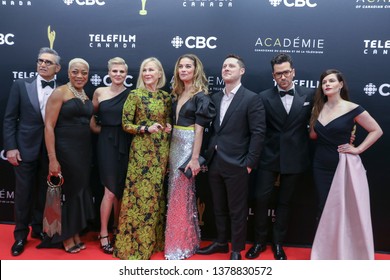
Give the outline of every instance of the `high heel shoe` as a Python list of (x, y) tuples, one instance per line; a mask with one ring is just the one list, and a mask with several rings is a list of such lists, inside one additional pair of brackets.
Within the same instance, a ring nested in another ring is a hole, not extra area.
[(75, 245), (77, 246), (81, 249), (79, 250), (85, 250), (86, 248), (86, 246), (84, 242), (81, 242)]
[(78, 245), (75, 245), (67, 249), (66, 248), (64, 245), (65, 252), (72, 254), (77, 253), (79, 253), (81, 249), (80, 248)]
[[(108, 235), (106, 236), (98, 236), (99, 241), (100, 239), (100, 243), (101, 249), (102, 249), (104, 253), (108, 254), (112, 254), (113, 253), (113, 249), (114, 249), (111, 243)], [(103, 245), (101, 241), (103, 239), (107, 239), (107, 244)]]

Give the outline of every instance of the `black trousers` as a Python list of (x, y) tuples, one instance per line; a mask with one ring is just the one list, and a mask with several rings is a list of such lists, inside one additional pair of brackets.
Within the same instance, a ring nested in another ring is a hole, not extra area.
[[(268, 228), (268, 223), (269, 219), (268, 215), (268, 211), (270, 204), (271, 195), (275, 187), (275, 182), (279, 174), (278, 172), (269, 171), (261, 169), (257, 171), (256, 184), (256, 202), (254, 214), (255, 242), (263, 244), (267, 242)], [(272, 241), (276, 244), (283, 244), (288, 228), (288, 224), (291, 200), (296, 187), (303, 174), (280, 174), (280, 183), (276, 200), (276, 215), (272, 232)]]
[(32, 230), (37, 233), (42, 232), (43, 213), (45, 204), (47, 187), (46, 179), (48, 170), (48, 159), (39, 159), (39, 160), (28, 162), (21, 161), (18, 166), (14, 167), (15, 175), (15, 187), (14, 210), (15, 225), (14, 234), (15, 240), (27, 239), (29, 232), (29, 225), (31, 222)]
[(240, 252), (245, 249), (247, 229), (248, 203), (249, 181), (249, 175), (246, 167), (235, 167), (229, 166), (227, 169), (225, 164), (221, 162), (217, 152), (212, 161), (208, 171), (209, 181), (213, 202), (217, 234), (217, 242), (222, 243), (227, 243), (230, 235), (231, 237), (232, 251)]

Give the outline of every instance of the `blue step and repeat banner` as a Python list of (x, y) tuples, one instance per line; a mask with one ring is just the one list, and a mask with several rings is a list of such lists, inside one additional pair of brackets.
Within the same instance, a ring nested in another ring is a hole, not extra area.
[[(81, 57), (87, 60), (91, 67), (87, 92), (90, 97), (96, 88), (110, 84), (107, 74), (107, 61), (114, 56), (124, 57), (129, 66), (129, 73), (125, 84), (130, 90), (135, 87), (140, 63), (145, 57), (156, 56), (161, 60), (170, 81), (176, 59), (184, 53), (193, 53), (199, 56), (204, 64), (211, 92), (219, 91), (224, 85), (220, 75), (222, 62), (227, 54), (235, 53), (245, 58), (247, 69), (242, 83), (256, 93), (273, 86), (270, 59), (279, 52), (291, 53), (296, 71), (296, 84), (312, 88), (317, 87), (320, 73), (329, 68), (336, 68), (344, 72), (351, 91), (352, 101), (360, 104), (380, 123), (385, 135), (371, 148), (362, 155), (370, 184), (372, 219), (376, 250), (390, 252), (390, 187), (390, 159), (389, 155), (390, 107), (390, 0), (150, 0), (0, 0), (0, 129), (10, 88), (15, 79), (30, 77), (36, 75), (36, 55), (41, 47), (48, 46), (57, 50), (62, 58), (62, 69), (57, 78), (64, 84), (67, 80), (67, 64), (73, 57)], [(287, 244), (310, 246), (314, 238), (315, 226), (316, 199), (310, 171), (295, 194)], [(0, 171), (0, 222), (13, 223), (14, 178), (12, 169), (1, 150)], [(197, 181), (198, 203), (203, 239), (212, 239), (215, 235), (211, 201), (206, 178), (207, 174), (201, 174)], [(92, 183), (97, 209), (103, 191), (95, 166), (93, 166)], [(253, 212), (252, 207), (249, 211), (248, 241), (252, 241)], [(360, 142), (365, 136), (365, 131), (358, 129), (356, 143)], [(275, 217), (272, 207), (269, 211), (270, 221)], [(256, 186), (252, 183), (251, 190)]]

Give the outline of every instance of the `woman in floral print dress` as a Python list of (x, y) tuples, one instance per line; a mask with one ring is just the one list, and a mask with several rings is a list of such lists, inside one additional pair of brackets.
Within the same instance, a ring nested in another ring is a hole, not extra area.
[(123, 129), (134, 136), (130, 151), (125, 190), (124, 190), (115, 245), (114, 256), (121, 259), (148, 260), (154, 252), (163, 251), (164, 245), (165, 196), (163, 187), (169, 152), (169, 140), (171, 129), (170, 119), (171, 107), (171, 99), (170, 94), (160, 89), (165, 85), (166, 80), (163, 68), (158, 59), (151, 57), (142, 62), (136, 89), (130, 93), (124, 105), (122, 120)]

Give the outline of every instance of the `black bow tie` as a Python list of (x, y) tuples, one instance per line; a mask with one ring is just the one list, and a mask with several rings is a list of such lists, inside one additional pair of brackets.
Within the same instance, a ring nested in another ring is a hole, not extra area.
[(294, 94), (294, 89), (290, 89), (289, 91), (280, 91), (279, 93), (281, 97), (283, 97), (287, 94), (293, 96)]
[(52, 88), (54, 88), (55, 84), (55, 81), (53, 80), (49, 82), (45, 81), (46, 80), (41, 80), (42, 86), (42, 88), (46, 88), (44, 87), (48, 86)]

